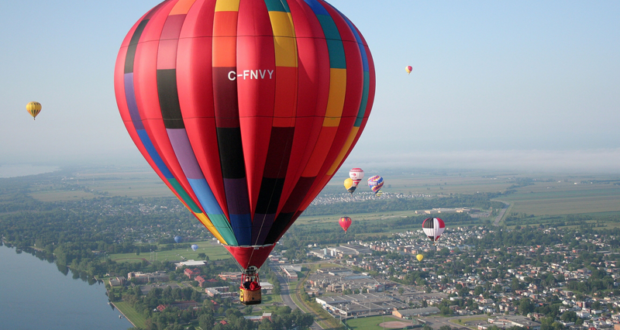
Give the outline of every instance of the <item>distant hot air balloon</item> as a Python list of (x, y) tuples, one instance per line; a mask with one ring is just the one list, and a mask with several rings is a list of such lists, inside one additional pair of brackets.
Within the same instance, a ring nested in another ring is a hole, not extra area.
[(339, 220), (339, 224), (343, 229), (345, 232), (346, 233), (352, 222), (352, 219), (349, 217), (341, 217)]
[(410, 74), (412, 71), (412, 66), (406, 66), (406, 68), (405, 68), (407, 73)]
[(194, 244), (192, 245), (191, 246), (192, 250), (194, 251), (198, 250), (199, 246), (195, 244)]
[(35, 119), (41, 111), (42, 109), (42, 105), (38, 102), (29, 102), (26, 106), (27, 112)]
[(383, 186), (384, 184), (383, 178), (381, 176), (377, 175), (373, 176), (368, 179), (368, 184), (369, 186), (375, 194), (377, 194)]
[(355, 189), (364, 177), (364, 171), (360, 168), (354, 168), (350, 170), (349, 175), (350, 178), (353, 182), (353, 186)]
[(438, 218), (428, 218), (424, 220), (422, 226), (424, 232), (433, 243), (434, 244), (439, 238), (445, 229), (445, 225), (442, 219)]
[(345, 189), (352, 194), (356, 189), (356, 186), (354, 186), (353, 181), (352, 179), (348, 178), (344, 180), (344, 185)]
[(117, 104), (127, 131), (146, 160), (175, 195), (233, 256), (243, 269), (239, 300), (245, 304), (261, 303), (261, 291), (257, 272), (279, 240), (331, 179), (346, 159), (363, 132), (374, 101), (375, 73), (370, 51), (360, 32), (347, 17), (323, 0), (166, 0), (149, 11), (132, 27), (122, 44), (116, 61), (114, 82)]
[(418, 254), (416, 257), (419, 262), (421, 262), (423, 260), (424, 256), (422, 254)]
[(379, 197), (383, 195), (383, 193), (384, 192), (380, 191), (376, 193), (376, 196)]
[(175, 235), (174, 240), (176, 243), (180, 243), (182, 241), (182, 237), (180, 236), (176, 236)]

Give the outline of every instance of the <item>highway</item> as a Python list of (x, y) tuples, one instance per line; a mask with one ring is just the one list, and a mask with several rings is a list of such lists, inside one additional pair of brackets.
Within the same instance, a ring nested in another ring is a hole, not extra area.
[[(281, 276), (280, 272), (276, 268), (271, 266), (271, 270), (275, 273), (280, 284), (280, 294), (284, 304), (293, 309), (297, 308), (303, 311), (303, 309), (298, 306), (292, 299), (288, 281), (285, 277)], [(309, 329), (316, 330), (320, 330), (324, 329), (315, 321)], [(314, 314), (315, 318), (318, 318), (318, 315)]]
[(509, 203), (503, 202), (504, 204), (504, 206), (500, 211), (494, 222), (494, 225), (498, 227), (500, 222), (504, 216), (510, 205)]

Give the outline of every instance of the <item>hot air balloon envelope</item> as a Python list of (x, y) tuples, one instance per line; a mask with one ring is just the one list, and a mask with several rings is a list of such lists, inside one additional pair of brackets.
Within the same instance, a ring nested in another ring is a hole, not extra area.
[(175, 236), (174, 239), (175, 242), (178, 243), (182, 242), (182, 237), (180, 236)]
[(345, 189), (352, 194), (356, 189), (356, 186), (354, 186), (353, 181), (352, 179), (348, 178), (344, 180), (344, 185)]
[(445, 225), (442, 219), (438, 218), (428, 218), (424, 220), (422, 226), (424, 232), (431, 241), (436, 242), (444, 231), (445, 229)]
[(412, 66), (406, 66), (406, 71), (409, 75), (412, 71)]
[(29, 102), (26, 106), (27, 112), (35, 119), (41, 111), (42, 109), (42, 105), (38, 102)]
[[(258, 271), (279, 239), (302, 213), (338, 170), (357, 142), (366, 124), (374, 100), (375, 80), (374, 66), (368, 46), (359, 31), (349, 19), (323, 0), (290, 0), (276, 1), (254, 0), (167, 0), (150, 10), (132, 27), (121, 46), (115, 68), (115, 91), (118, 107), (127, 130), (145, 159), (186, 208), (227, 248), (244, 270), (244, 279), (255, 282)], [(241, 298), (243, 303), (259, 303), (249, 285)]]
[(355, 187), (359, 184), (364, 177), (364, 171), (360, 168), (354, 168), (350, 170), (349, 175), (353, 182)]
[(423, 260), (424, 256), (422, 254), (418, 254), (416, 257), (419, 262), (421, 262)]
[(380, 176), (376, 175), (371, 177), (368, 179), (368, 184), (369, 186), (376, 195), (384, 185), (383, 178)]
[(192, 246), (191, 244), (191, 249), (194, 251), (198, 250), (199, 246), (195, 244), (193, 244)]
[(339, 224), (343, 229), (346, 233), (352, 222), (352, 219), (349, 217), (341, 217), (339, 220)]

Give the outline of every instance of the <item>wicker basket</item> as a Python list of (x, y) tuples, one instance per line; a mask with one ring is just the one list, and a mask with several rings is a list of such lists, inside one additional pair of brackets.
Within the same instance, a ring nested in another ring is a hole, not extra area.
[(240, 302), (246, 305), (260, 304), (261, 302), (261, 289), (254, 290), (254, 291), (241, 287), (240, 290)]

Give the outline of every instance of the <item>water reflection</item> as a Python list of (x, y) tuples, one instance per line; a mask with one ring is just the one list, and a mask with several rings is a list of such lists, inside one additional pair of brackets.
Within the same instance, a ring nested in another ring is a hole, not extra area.
[[(59, 330), (88, 329), (93, 330), (128, 329), (132, 325), (124, 319), (118, 319), (119, 313), (113, 309), (103, 308), (109, 301), (104, 287), (103, 282), (84, 272), (74, 271), (63, 265), (50, 266), (48, 262), (54, 262), (53, 255), (45, 251), (39, 251), (29, 248), (10, 250), (4, 241), (0, 248), (0, 260), (2, 260), (2, 272), (0, 272), (0, 283), (11, 283), (11, 285), (0, 285), (0, 329), (40, 329)], [(32, 313), (33, 306), (46, 306), (37, 310), (37, 317), (23, 317)], [(85, 286), (82, 282), (90, 284)], [(71, 272), (71, 277), (66, 276)]]
[(62, 274), (66, 276), (69, 272), (69, 268), (64, 265), (57, 264), (57, 268)]

